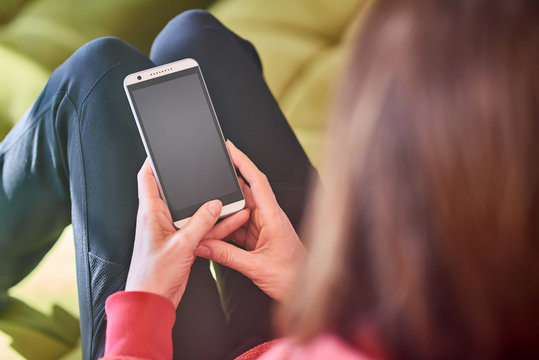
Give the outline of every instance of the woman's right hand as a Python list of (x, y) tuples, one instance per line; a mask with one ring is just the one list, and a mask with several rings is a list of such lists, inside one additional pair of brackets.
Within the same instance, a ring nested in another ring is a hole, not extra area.
[(304, 258), (306, 251), (288, 218), (278, 204), (266, 176), (255, 166), (249, 158), (228, 141), (227, 146), (233, 162), (249, 185), (240, 179), (246, 202), (246, 206), (250, 211), (250, 217), (247, 223), (229, 236), (239, 247), (222, 240), (212, 239), (211, 231), (205, 237), (196, 250), (195, 255), (209, 259), (234, 269), (240, 272), (249, 278), (262, 290), (271, 297), (277, 300), (282, 300), (293, 281), (298, 268)]

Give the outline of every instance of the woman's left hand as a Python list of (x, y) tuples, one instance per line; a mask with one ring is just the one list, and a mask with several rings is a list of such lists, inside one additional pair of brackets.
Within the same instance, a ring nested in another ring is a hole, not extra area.
[(138, 189), (139, 201), (134, 248), (126, 285), (126, 291), (143, 291), (150, 292), (163, 296), (168, 299), (177, 307), (185, 290), (191, 266), (196, 258), (194, 253), (200, 241), (205, 238), (224, 238), (244, 224), (249, 219), (249, 210), (243, 210), (225, 219), (216, 225), (222, 206), (219, 200), (209, 201), (200, 208), (183, 228), (178, 230), (174, 227), (171, 215), (165, 203), (161, 198), (154, 175), (148, 160), (146, 160), (138, 174)]

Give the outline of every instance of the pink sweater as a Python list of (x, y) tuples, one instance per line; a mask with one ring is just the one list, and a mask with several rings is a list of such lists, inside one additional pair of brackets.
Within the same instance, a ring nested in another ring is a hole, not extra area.
[[(133, 360), (144, 359), (159, 360), (172, 359), (172, 329), (175, 319), (175, 309), (172, 303), (166, 299), (158, 295), (142, 292), (119, 292), (110, 296), (106, 303), (107, 325), (104, 360)], [(334, 336), (326, 334), (317, 337), (308, 344), (301, 346), (296, 345), (286, 338), (276, 340), (262, 344), (239, 356), (236, 360), (315, 360), (330, 359), (353, 360), (370, 360), (371, 358), (361, 354), (356, 350)]]

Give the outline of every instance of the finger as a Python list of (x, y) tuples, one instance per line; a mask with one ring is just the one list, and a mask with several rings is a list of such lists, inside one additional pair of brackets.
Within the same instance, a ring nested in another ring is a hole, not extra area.
[(148, 158), (147, 157), (137, 175), (138, 189), (138, 193), (139, 201), (142, 202), (154, 200), (161, 200), (161, 198), (156, 180)]
[(230, 235), (224, 240), (230, 241), (234, 241), (234, 243), (246, 250), (251, 251), (255, 249), (258, 241), (258, 236), (253, 235), (251, 228), (240, 228)]
[(220, 263), (221, 265), (229, 267), (242, 273), (247, 276), (253, 266), (253, 255), (247, 251), (220, 240), (204, 240), (199, 245), (195, 251), (195, 255)]
[(259, 238), (259, 234), (258, 234), (254, 232), (254, 228), (253, 226), (249, 226), (246, 230), (244, 248), (248, 250), (254, 250), (256, 247)]
[(248, 209), (244, 209), (224, 219), (219, 223), (214, 226), (204, 237), (204, 239), (224, 239), (246, 223), (248, 221), (250, 213)]
[(185, 243), (189, 248), (194, 250), (202, 238), (212, 229), (219, 217), (222, 207), (221, 201), (217, 200), (212, 200), (201, 206), (197, 211), (189, 220), (186, 225), (177, 232), (177, 236), (181, 237), (181, 241)]
[(251, 190), (249, 187), (242, 178), (239, 178), (239, 182), (243, 192), (246, 203), (246, 207), (252, 211), (254, 210), (256, 205), (255, 205)]
[(238, 245), (241, 247), (245, 248), (245, 244), (247, 240), (247, 229), (246, 229), (242, 227), (238, 229), (232, 233), (224, 239), (222, 240), (233, 241)]
[(267, 178), (246, 155), (234, 146), (230, 140), (227, 140), (227, 146), (232, 160), (234, 164), (239, 170), (244, 178), (246, 179), (250, 186), (255, 204), (259, 206), (273, 206), (277, 205), (277, 202)]

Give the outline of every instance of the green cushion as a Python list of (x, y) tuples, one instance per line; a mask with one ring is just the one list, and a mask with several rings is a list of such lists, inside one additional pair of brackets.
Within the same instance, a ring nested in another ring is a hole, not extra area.
[(341, 0), (337, 1), (317, 0), (223, 0), (213, 5), (210, 9), (223, 23), (241, 36), (253, 43), (259, 52), (263, 64), (265, 76), (269, 86), (279, 102), (287, 118), (311, 160), (315, 165), (319, 165), (321, 149), (333, 92), (346, 56), (346, 41), (349, 27), (368, 0)]
[(0, 3), (0, 25), (8, 22), (16, 16), (18, 12), (24, 5), (33, 0), (2, 0)]
[(2, 85), (0, 88), (0, 139), (4, 137), (10, 129), (37, 97), (41, 91), (49, 76), (49, 72), (36, 62), (7, 47), (0, 45), (0, 77)]
[(0, 318), (0, 331), (10, 335), (12, 342), (11, 346), (27, 359), (35, 359), (52, 360), (57, 359), (69, 353), (72, 349), (78, 345), (80, 336), (79, 323), (78, 319), (58, 306), (54, 306), (50, 316), (43, 313), (14, 298), (10, 298)]
[(147, 53), (154, 38), (166, 23), (176, 14), (193, 7), (205, 7), (214, 0), (186, 0), (180, 1), (158, 0), (42, 0), (35, 0), (23, 7), (12, 21), (0, 28), (0, 43), (7, 45), (36, 60), (50, 70), (54, 69), (79, 47), (90, 40), (103, 36), (117, 36), (129, 42), (138, 48)]
[(195, 6), (206, 6), (214, 0), (186, 0), (180, 1), (158, 0), (26, 0), (0, 0), (0, 23), (5, 22), (0, 28), (0, 77), (2, 86), (0, 88), (0, 139), (2, 139), (10, 128), (23, 114), (36, 98), (51, 72), (83, 44), (95, 38), (103, 36), (117, 36), (131, 43), (148, 54), (153, 39), (173, 16)]

